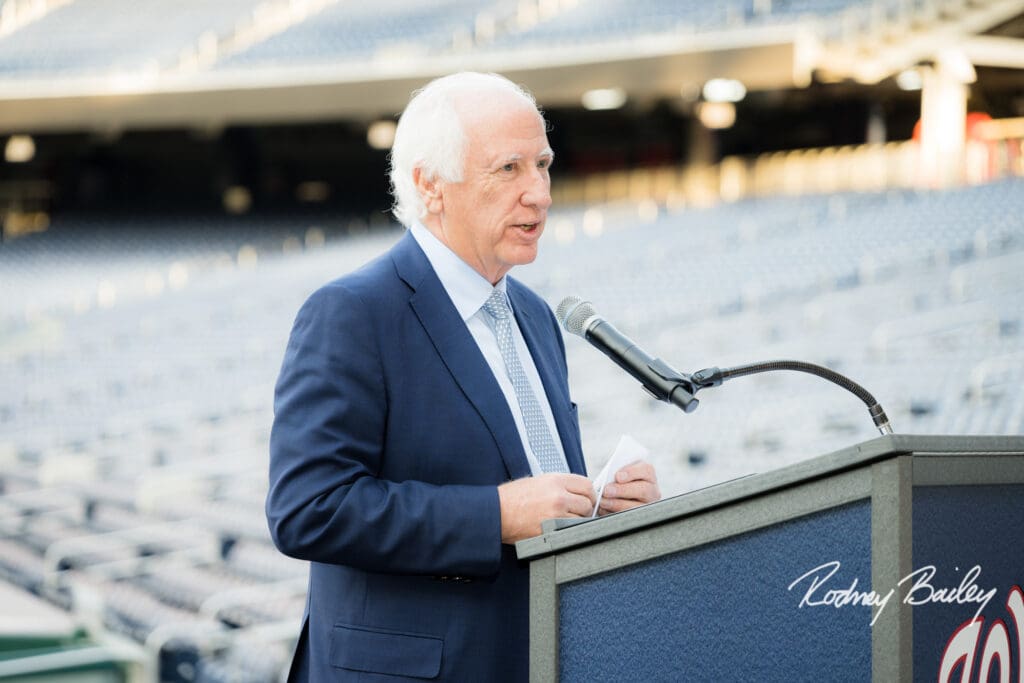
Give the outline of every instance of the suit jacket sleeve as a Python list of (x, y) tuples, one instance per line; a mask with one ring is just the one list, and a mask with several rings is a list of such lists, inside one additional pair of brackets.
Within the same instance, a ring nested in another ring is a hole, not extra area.
[(292, 330), (275, 392), (275, 414), (270, 446), (270, 484), (266, 507), (272, 538), (283, 553), (302, 559), (350, 566), (369, 571), (408, 574), (492, 575), (498, 572), (501, 555), (500, 509), (496, 486), (433, 484), (417, 481), (390, 481), (380, 476), (386, 457), (413, 457), (417, 454), (388, 454), (385, 439), (388, 401), (379, 333), (368, 304), (342, 284), (336, 283), (317, 291), (300, 310)]

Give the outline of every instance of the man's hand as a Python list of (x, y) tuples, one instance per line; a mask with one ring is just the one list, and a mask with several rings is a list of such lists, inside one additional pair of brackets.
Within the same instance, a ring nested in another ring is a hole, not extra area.
[(541, 522), (547, 519), (590, 516), (596, 501), (592, 483), (582, 475), (551, 473), (507, 482), (498, 487), (500, 506), (502, 543), (512, 544), (520, 540), (541, 534)]
[(659, 500), (661, 496), (655, 471), (652, 465), (645, 461), (637, 461), (618, 470), (615, 475), (614, 479), (605, 485), (600, 503), (599, 514), (607, 514), (629, 509)]

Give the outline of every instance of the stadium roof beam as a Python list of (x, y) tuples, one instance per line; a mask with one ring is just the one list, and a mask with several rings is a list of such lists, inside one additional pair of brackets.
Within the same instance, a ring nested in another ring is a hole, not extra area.
[(984, 66), (1020, 69), (1024, 69), (1024, 39), (994, 36), (976, 36), (962, 43), (960, 47), (971, 63), (977, 66)]
[[(1022, 14), (1020, 0), (977, 0), (964, 4), (959, 13), (949, 14), (938, 12), (929, 20), (921, 19), (919, 28), (908, 28), (894, 35), (888, 22), (869, 19), (865, 28), (843, 36), (837, 41), (813, 46), (810, 50), (814, 55), (816, 73), (825, 82), (851, 79), (864, 84), (874, 84), (917, 64), (931, 61), (942, 51), (982, 41), (971, 48), (974, 53), (987, 59), (1005, 59), (1005, 64), (972, 62), (979, 65), (1016, 67), (1021, 58), (1016, 48), (1007, 41), (1020, 42), (1010, 39), (977, 35)], [(926, 8), (922, 13), (931, 17)]]
[(0, 100), (0, 134), (87, 130), (115, 130), (170, 127), (206, 127), (236, 124), (260, 124), (353, 118), (370, 120), (402, 110), (411, 92), (432, 77), (464, 69), (498, 71), (528, 86), (543, 106), (578, 107), (584, 91), (622, 85), (630, 98), (678, 98), (682, 85), (700, 86), (713, 77), (740, 79), (751, 90), (780, 89), (806, 85), (808, 73), (795, 60), (798, 30), (791, 26), (649, 37), (581, 46), (546, 46), (542, 48), (438, 56), (411, 60), (377, 61), (317, 66), (302, 64), (274, 69), (218, 70), (132, 79), (123, 75), (119, 79), (3, 81), (4, 96)]

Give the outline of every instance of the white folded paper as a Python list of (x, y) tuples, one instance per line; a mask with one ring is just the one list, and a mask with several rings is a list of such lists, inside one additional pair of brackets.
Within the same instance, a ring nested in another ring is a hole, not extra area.
[(649, 450), (628, 434), (623, 434), (611, 457), (604, 467), (594, 480), (593, 484), (597, 500), (592, 513), (591, 518), (596, 516), (599, 508), (605, 485), (610, 480), (614, 480), (615, 473), (623, 467), (639, 460), (645, 459), (649, 455)]

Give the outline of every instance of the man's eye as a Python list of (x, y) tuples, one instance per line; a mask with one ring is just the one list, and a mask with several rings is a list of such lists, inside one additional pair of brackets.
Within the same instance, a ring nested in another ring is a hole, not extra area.
[(507, 172), (512, 172), (516, 167), (515, 163), (508, 163), (501, 167), (501, 170)]
[(538, 164), (538, 168), (545, 169), (549, 168), (552, 162), (550, 159), (541, 159)]

